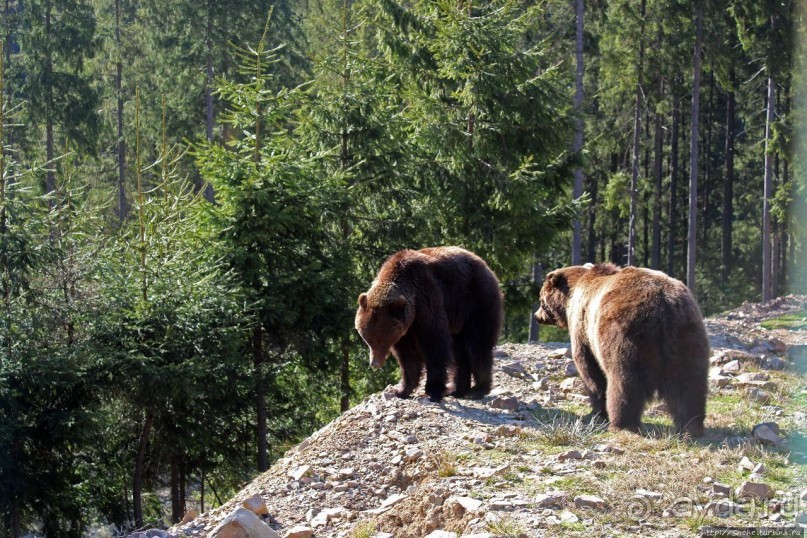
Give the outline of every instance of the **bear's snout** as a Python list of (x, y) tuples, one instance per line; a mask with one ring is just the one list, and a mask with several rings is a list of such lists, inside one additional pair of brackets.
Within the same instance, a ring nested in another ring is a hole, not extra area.
[(387, 350), (382, 351), (371, 349), (370, 358), (370, 366), (377, 369), (383, 367), (386, 361), (389, 351)]
[(534, 316), (538, 323), (545, 324), (555, 324), (554, 320), (546, 311), (543, 307), (539, 307), (539, 309), (535, 312)]

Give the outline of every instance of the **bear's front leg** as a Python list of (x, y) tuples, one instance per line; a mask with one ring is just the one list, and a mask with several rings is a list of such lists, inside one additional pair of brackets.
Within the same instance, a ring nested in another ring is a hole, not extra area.
[(447, 329), (447, 324), (434, 324), (437, 326), (430, 326), (423, 324), (418, 327), (417, 334), (417, 342), (419, 354), (425, 363), (426, 371), (426, 379), (425, 392), (434, 403), (442, 400), (446, 390), (447, 374), (447, 366), (452, 360), (452, 344), (451, 337)]
[(422, 376), (423, 360), (418, 351), (416, 343), (413, 337), (406, 333), (392, 348), (393, 355), (395, 356), (401, 371), (401, 380), (398, 386), (393, 392), (398, 398), (408, 398), (419, 385)]
[(573, 346), (573, 359), (579, 375), (586, 389), (589, 399), (591, 407), (591, 412), (586, 418), (590, 420), (595, 420), (608, 421), (608, 416), (606, 400), (607, 388), (607, 381), (606, 376), (600, 367), (589, 346), (580, 344)]

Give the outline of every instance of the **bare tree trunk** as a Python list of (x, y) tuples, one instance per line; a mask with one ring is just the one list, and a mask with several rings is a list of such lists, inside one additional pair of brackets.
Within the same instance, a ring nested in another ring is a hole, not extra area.
[(135, 522), (135, 526), (139, 528), (144, 526), (142, 502), (142, 484), (146, 450), (154, 417), (154, 410), (147, 410), (142, 430), (136, 455), (133, 479), (133, 505)]
[(180, 521), (182, 517), (180, 503), (179, 470), (178, 458), (175, 453), (170, 456), (170, 482), (171, 504), (171, 519), (172, 523), (176, 523)]
[(127, 218), (129, 209), (126, 197), (125, 188), (125, 165), (126, 149), (124, 138), (123, 126), (124, 104), (122, 90), (122, 53), (120, 0), (115, 0), (115, 37), (117, 50), (116, 73), (117, 117), (117, 134), (118, 166), (118, 209), (119, 221), (121, 225)]
[(596, 212), (598, 192), (597, 179), (589, 174), (589, 189), (591, 197), (591, 203), (588, 210), (587, 255), (587, 261), (593, 263), (596, 258), (596, 231), (595, 227), (596, 221)]
[[(210, 1), (208, 0), (206, 38), (205, 42), (206, 46), (206, 73), (205, 94), (206, 116), (206, 138), (209, 142), (213, 140), (214, 117), (213, 96), (214, 75), (213, 66), (212, 34), (213, 24)], [(205, 199), (212, 203), (215, 201), (215, 195), (213, 187), (210, 183), (205, 183), (204, 190)]]
[[(673, 91), (672, 116), (672, 123), (670, 139), (671, 146), (670, 157), (670, 187), (668, 217), (667, 274), (674, 275), (675, 251), (678, 206), (677, 201), (677, 189), (679, 169), (678, 162), (680, 118), (681, 116), (680, 97), (674, 90)], [(676, 88), (680, 87), (680, 81), (673, 86)]]
[[(532, 303), (530, 315), (530, 326), (528, 338), (528, 343), (535, 343), (539, 341), (540, 331), (540, 327), (534, 315), (534, 313), (539, 309), (540, 303)], [(543, 270), (540, 263), (534, 262), (532, 270), (532, 281), (535, 286), (540, 286), (543, 278)]]
[[(660, 112), (656, 111), (655, 116), (654, 139), (654, 162), (653, 166), (654, 172), (653, 214), (652, 229), (652, 249), (650, 266), (654, 269), (660, 269), (661, 265), (661, 229), (662, 207), (661, 195), (662, 187), (663, 139), (662, 116)], [(662, 76), (659, 82), (659, 100), (663, 100), (664, 88), (664, 80)]]
[(701, 81), (701, 65), (703, 18), (703, 7), (702, 0), (696, 2), (696, 39), (693, 57), (693, 81), (690, 132), (690, 170), (689, 215), (687, 261), (687, 285), (694, 295), (696, 294), (696, 266), (697, 232), (698, 159), (699, 115), (699, 97)]
[(641, 1), (640, 45), (639, 54), (637, 64), (637, 78), (635, 102), (634, 129), (632, 157), (632, 173), (630, 187), (630, 206), (627, 261), (627, 265), (635, 265), (636, 219), (639, 168), (641, 123), (642, 94), (644, 47), (644, 21), (646, 9), (646, 0)]
[(263, 335), (261, 327), (256, 327), (253, 332), (252, 345), (254, 373), (256, 404), (257, 426), (257, 465), (259, 473), (268, 470), (267, 413), (263, 375)]
[(707, 113), (705, 141), (705, 149), (702, 153), (704, 162), (704, 179), (702, 189), (702, 213), (703, 217), (702, 234), (702, 248), (708, 249), (709, 208), (712, 173), (711, 155), (710, 154), (712, 146), (712, 125), (713, 121), (712, 116), (714, 108), (713, 103), (714, 98), (715, 78), (713, 68), (709, 78), (709, 88), (708, 101), (706, 109)]
[(340, 406), (341, 413), (350, 409), (350, 382), (349, 369), (350, 359), (349, 346), (347, 340), (345, 340), (342, 345), (342, 358), (340, 372), (340, 387), (341, 391)]
[[(584, 0), (575, 0), (576, 28), (576, 86), (574, 102), (576, 117), (576, 129), (573, 150), (576, 154), (582, 150), (584, 134), (583, 108), (583, 84), (584, 68), (583, 45), (584, 19)], [(579, 265), (582, 261), (581, 221), (579, 216), (573, 221), (572, 265)], [(583, 194), (583, 172), (581, 166), (574, 169), (573, 199), (577, 199)]]
[[(52, 110), (48, 110), (46, 124), (46, 158), (47, 162), (46, 181), (46, 193), (53, 193), (55, 190), (55, 173), (53, 169), (54, 149), (54, 140), (53, 129)], [(52, 53), (49, 48), (45, 52), (45, 71), (44, 75), (46, 80), (47, 104), (48, 107), (53, 107), (53, 96), (52, 81), (53, 64)], [(45, 8), (45, 35), (50, 37), (51, 31), (51, 3), (47, 0)], [(53, 206), (53, 200), (51, 200), (49, 205)]]
[(767, 303), (773, 298), (771, 277), (772, 263), (771, 234), (771, 201), (773, 194), (773, 158), (771, 149), (772, 139), (772, 127), (775, 111), (775, 80), (773, 74), (769, 73), (767, 88), (767, 108), (765, 132), (764, 184), (763, 189), (763, 212), (762, 235), (763, 249), (762, 294), (762, 302)]
[(727, 285), (732, 263), (732, 245), (734, 162), (735, 126), (735, 96), (734, 87), (735, 77), (733, 69), (730, 75), (731, 89), (727, 97), (726, 141), (725, 152), (725, 175), (723, 189), (722, 218), (722, 236), (721, 247), (722, 261), (721, 282), (724, 287)]

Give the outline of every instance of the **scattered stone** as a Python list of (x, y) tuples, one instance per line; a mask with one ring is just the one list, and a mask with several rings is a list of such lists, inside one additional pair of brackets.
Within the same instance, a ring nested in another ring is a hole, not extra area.
[(509, 501), (501, 499), (497, 499), (490, 502), (488, 507), (492, 510), (497, 511), (508, 511), (514, 509), (514, 504)]
[(599, 510), (605, 509), (606, 505), (604, 500), (596, 496), (592, 495), (579, 495), (574, 498), (574, 503), (577, 508), (591, 508)]
[(458, 533), (441, 530), (436, 530), (425, 536), (425, 538), (459, 538)]
[(807, 490), (803, 490), (798, 498), (802, 501), (807, 501)]
[(710, 387), (718, 389), (729, 387), (733, 382), (733, 378), (727, 376), (721, 375), (711, 376), (710, 375), (709, 380)]
[(723, 365), (722, 370), (722, 374), (731, 373), (736, 373), (740, 371), (741, 367), (739, 360), (734, 359), (730, 361)]
[(571, 352), (570, 348), (562, 348), (558, 348), (551, 351), (546, 355), (550, 359), (557, 359), (565, 357), (571, 358)]
[(242, 506), (258, 516), (264, 516), (269, 514), (269, 513), (264, 500), (261, 495), (256, 493), (256, 494), (250, 497), (242, 502)]
[(568, 510), (563, 510), (559, 515), (560, 521), (564, 523), (575, 523), (579, 522), (579, 517), (572, 512)]
[(784, 515), (780, 513), (776, 513), (769, 516), (768, 520), (772, 522), (777, 523), (784, 520)]
[(508, 410), (512, 411), (516, 411), (519, 405), (518, 398), (514, 396), (504, 397), (506, 396), (499, 396), (495, 398), (488, 404), (491, 408)]
[(752, 474), (761, 476), (765, 471), (765, 465), (762, 463), (758, 463), (752, 470)]
[(313, 530), (311, 527), (300, 525), (291, 528), (284, 534), (284, 538), (311, 538), (313, 535)]
[(603, 469), (607, 467), (607, 463), (605, 461), (601, 460), (596, 460), (592, 462), (592, 466), (597, 469)]
[(547, 390), (550, 388), (549, 377), (542, 377), (531, 385), (532, 389), (539, 391)]
[(704, 507), (704, 511), (707, 513), (713, 514), (720, 517), (727, 517), (731, 515), (735, 515), (741, 513), (741, 505), (725, 499), (723, 500), (711, 501)]
[(579, 392), (583, 390), (583, 383), (579, 377), (568, 377), (561, 382), (559, 386), (560, 390), (567, 392)]
[(742, 471), (743, 470), (751, 471), (754, 469), (755, 465), (747, 456), (744, 456), (741, 460), (738, 465), (738, 469)]
[(637, 497), (642, 497), (655, 500), (663, 499), (663, 494), (656, 492), (640, 488), (636, 489), (634, 495)]
[(758, 483), (747, 481), (737, 488), (736, 493), (737, 498), (753, 498), (765, 501), (774, 497), (775, 491), (769, 485), (762, 483)]
[(536, 495), (534, 499), (536, 506), (546, 508), (559, 507), (566, 503), (568, 499), (567, 493), (563, 491), (557, 490)]
[(473, 514), (478, 513), (483, 504), (482, 501), (469, 497), (452, 497), (446, 502), (449, 504), (453, 502), (461, 506), (464, 510)]
[(309, 465), (305, 465), (298, 467), (293, 470), (289, 472), (288, 476), (297, 481), (301, 480), (304, 477), (309, 476), (312, 472), (312, 467)]
[(717, 495), (721, 495), (728, 496), (731, 494), (731, 487), (726, 484), (716, 482), (712, 482), (712, 492)]
[(783, 370), (790, 366), (788, 362), (778, 357), (774, 356), (766, 357), (761, 366), (766, 369), (771, 370)]
[(408, 498), (408, 496), (403, 494), (394, 494), (389, 497), (383, 501), (379, 508), (381, 510), (385, 510), (390, 508), (396, 504)]
[(794, 522), (800, 525), (807, 525), (807, 512), (803, 512), (796, 516)]
[(180, 522), (179, 525), (184, 525), (194, 520), (198, 517), (199, 513), (197, 509), (192, 509), (188, 511)]
[(408, 444), (414, 444), (418, 442), (418, 437), (414, 435), (410, 435), (405, 437), (404, 442)]
[(564, 462), (571, 459), (578, 460), (583, 459), (583, 455), (577, 450), (569, 450), (558, 455), (558, 462)]
[(517, 361), (513, 361), (502, 365), (501, 368), (503, 372), (513, 377), (520, 378), (525, 377), (529, 375), (526, 369), (521, 362)]
[(579, 375), (576, 365), (573, 361), (569, 361), (564, 364), (564, 374), (568, 377), (573, 377)]
[(771, 422), (758, 424), (752, 428), (752, 436), (757, 440), (763, 444), (771, 444), (779, 447), (784, 441), (779, 436), (780, 431), (778, 424)]
[(761, 381), (769, 381), (771, 377), (767, 374), (762, 372), (749, 372), (747, 373), (743, 373), (738, 376), (736, 380), (738, 384), (743, 384)]
[(497, 435), (503, 437), (515, 437), (521, 432), (521, 428), (514, 425), (501, 425), (496, 431)]
[(405, 460), (409, 462), (416, 461), (423, 456), (423, 451), (415, 447), (411, 447), (406, 450)]
[(232, 512), (216, 527), (211, 531), (211, 538), (281, 538), (279, 534), (271, 528), (252, 512), (244, 508), (238, 508)]

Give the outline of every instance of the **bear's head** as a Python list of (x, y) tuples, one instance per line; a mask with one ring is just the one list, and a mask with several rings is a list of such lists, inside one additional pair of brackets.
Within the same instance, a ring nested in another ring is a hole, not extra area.
[(547, 274), (540, 293), (540, 307), (534, 314), (537, 321), (542, 324), (555, 325), (562, 328), (567, 328), (567, 323), (566, 308), (570, 293), (569, 283), (563, 269), (558, 269)]
[(414, 317), (414, 310), (410, 302), (404, 295), (396, 294), (382, 294), (378, 297), (362, 293), (358, 298), (359, 305), (355, 320), (355, 327), (362, 338), (370, 348), (370, 365), (375, 368), (379, 368), (383, 366), (390, 352), (391, 347), (405, 334), (411, 325)]

